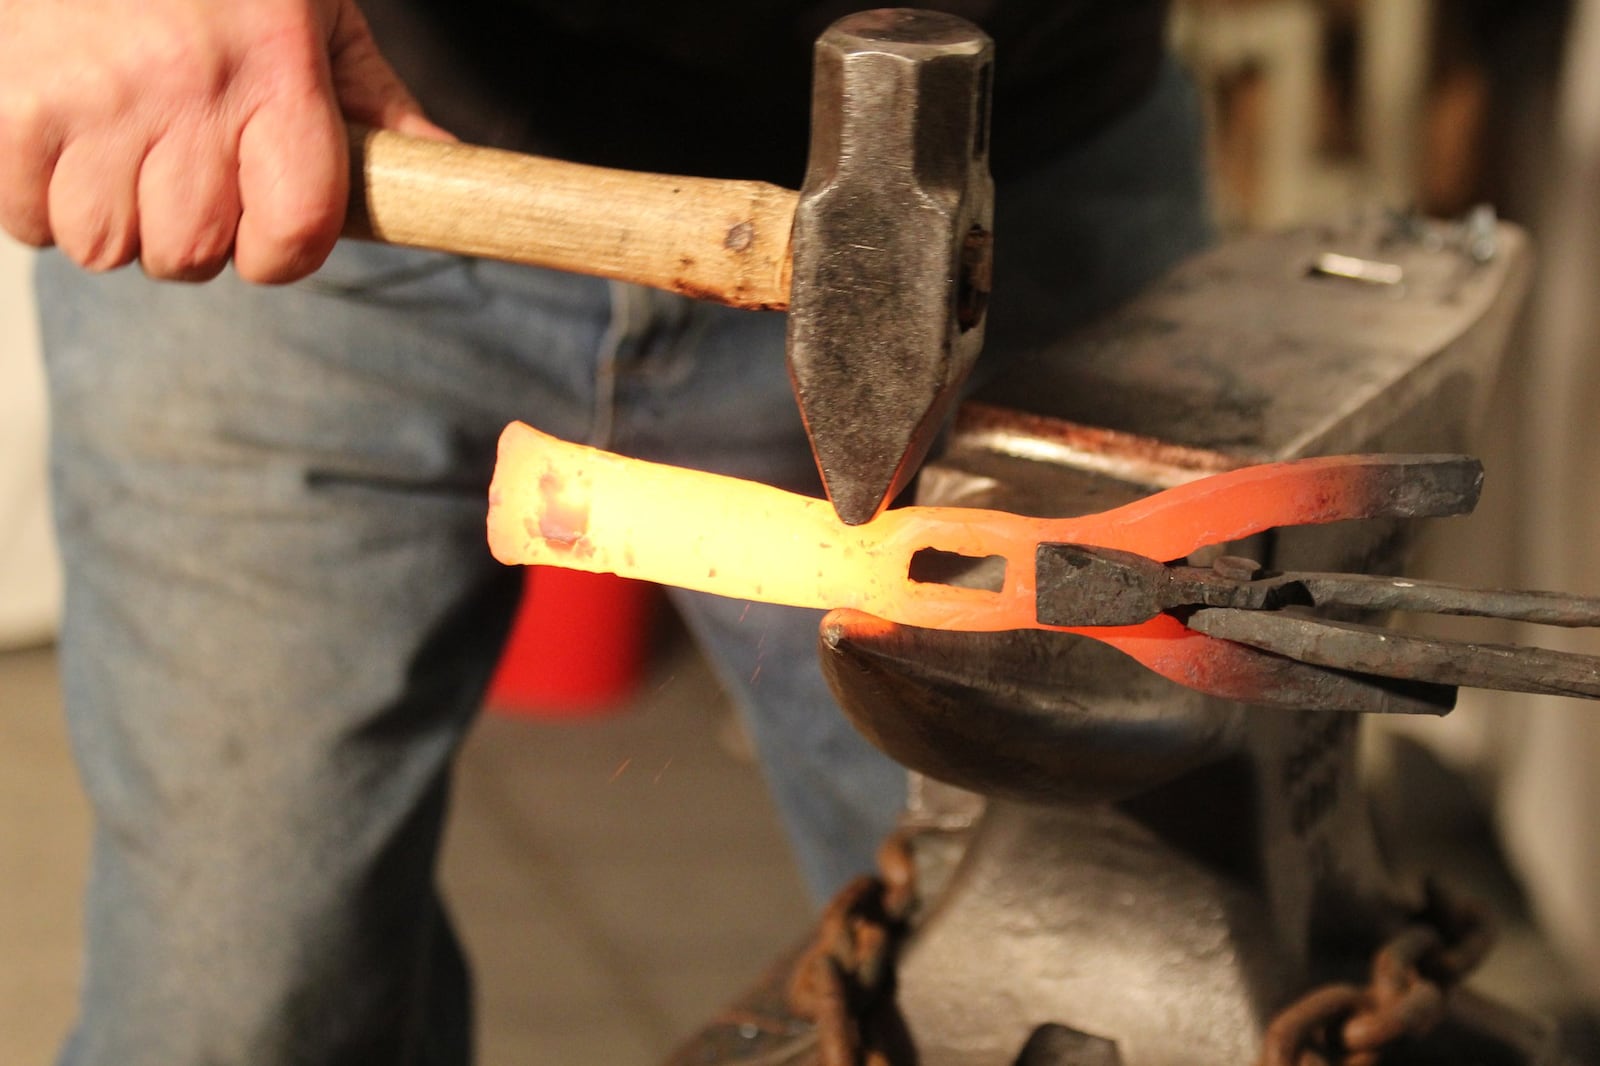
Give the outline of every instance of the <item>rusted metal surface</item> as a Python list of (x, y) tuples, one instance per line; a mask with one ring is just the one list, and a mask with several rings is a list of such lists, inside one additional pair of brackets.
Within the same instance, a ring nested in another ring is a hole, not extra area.
[(905, 1061), (906, 1047), (893, 1005), (896, 955), (916, 901), (914, 864), (904, 834), (892, 834), (879, 849), (879, 875), (857, 878), (837, 895), (823, 915), (815, 942), (803, 952), (794, 969), (788, 987), (788, 1003), (794, 1014), (815, 1024), (818, 1066), (885, 1066), (894, 1061)]
[(1172, 444), (1159, 439), (1020, 412), (979, 402), (970, 402), (962, 406), (955, 421), (953, 446), (968, 451), (982, 451), (1032, 461), (1096, 471), (1134, 484), (1168, 488), (1240, 466), (1240, 460), (1212, 451)]
[(666, 1066), (699, 1066), (706, 1063), (746, 1066), (905, 1066), (915, 1061), (894, 1003), (897, 956), (919, 900), (915, 859), (912, 852), (913, 829), (892, 833), (878, 849), (878, 874), (854, 879), (831, 900), (810, 939), (789, 958), (774, 966), (748, 995), (718, 1016), (708, 1028), (670, 1060)]
[(1259, 1066), (1374, 1066), (1385, 1049), (1405, 1038), (1425, 1037), (1447, 1019), (1447, 995), (1485, 958), (1493, 942), (1492, 924), (1485, 907), (1447, 895), (1436, 886), (1430, 886), (1430, 908), (1379, 948), (1373, 958), (1366, 986), (1331, 982), (1311, 990), (1279, 1012), (1265, 1030)]

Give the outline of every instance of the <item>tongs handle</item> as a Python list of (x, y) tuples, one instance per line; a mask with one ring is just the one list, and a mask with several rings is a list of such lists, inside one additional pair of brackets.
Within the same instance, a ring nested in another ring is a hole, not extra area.
[[(1404, 680), (1596, 699), (1600, 697), (1600, 657), (1555, 651), (1545, 648), (1475, 642), (1423, 636), (1384, 628), (1311, 617), (1289, 612), (1226, 608), (1200, 608), (1187, 616), (1184, 623), (1193, 630), (1314, 665)], [(1476, 610), (1450, 613), (1484, 614)]]
[[(1600, 599), (1550, 591), (1482, 589), (1426, 580), (1358, 574), (1292, 572), (1260, 579), (1253, 583), (1273, 585), (1288, 600), (1311, 607), (1342, 606), (1381, 611), (1395, 611), (1494, 618), (1565, 627), (1600, 627)], [(1304, 591), (1304, 600), (1293, 594), (1296, 588)]]
[(1298, 608), (1334, 608), (1475, 616), (1571, 627), (1600, 627), (1600, 599), (1553, 592), (1477, 589), (1440, 582), (1372, 575), (1312, 572), (1265, 572), (1254, 561), (1225, 557), (1208, 568), (1164, 564), (1132, 552), (1053, 542), (1037, 547), (1039, 618), (1046, 624), (1089, 627), (1135, 625), (1156, 614), (1168, 614), (1195, 632), (1334, 671), (1439, 686), (1466, 686), (1600, 699), (1600, 657), (1538, 648), (1424, 636), (1301, 614)]

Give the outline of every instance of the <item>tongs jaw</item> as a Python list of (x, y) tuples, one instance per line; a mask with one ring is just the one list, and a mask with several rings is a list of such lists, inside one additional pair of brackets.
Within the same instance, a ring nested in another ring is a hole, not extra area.
[(1539, 648), (1426, 636), (1306, 613), (1312, 608), (1464, 615), (1570, 627), (1600, 627), (1600, 599), (1551, 592), (1479, 589), (1422, 580), (1358, 574), (1265, 571), (1254, 561), (1225, 556), (1208, 568), (1165, 564), (1127, 551), (1074, 544), (1040, 544), (1036, 553), (1039, 621), (1063, 627), (1137, 625), (1164, 613), (1194, 631), (1320, 668), (1438, 686), (1467, 686), (1600, 699), (1600, 658)]

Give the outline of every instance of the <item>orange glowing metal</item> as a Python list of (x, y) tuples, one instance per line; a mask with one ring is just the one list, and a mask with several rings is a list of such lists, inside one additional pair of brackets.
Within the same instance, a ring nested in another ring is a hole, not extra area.
[[(889, 511), (864, 526), (844, 526), (826, 502), (737, 479), (644, 462), (557, 440), (517, 422), (503, 432), (490, 499), (489, 542), (496, 559), (513, 564), (546, 564), (633, 577), (738, 598), (814, 608), (850, 608), (905, 625), (971, 631), (1045, 628), (1036, 619), (1034, 551), (1039, 543), (1062, 542), (1117, 548), (1161, 560), (1183, 558), (1199, 546), (1236, 540), (1275, 526), (1309, 524), (1361, 516), (1371, 507), (1359, 456), (1250, 467), (1209, 477), (1103, 513), (1068, 519), (1042, 519), (979, 509), (912, 507)], [(1196, 662), (1195, 642), (1218, 645), (1165, 616), (1137, 626), (1078, 630), (1119, 648), (1169, 677), (1211, 667)], [(997, 592), (915, 581), (908, 576), (912, 555), (927, 548), (972, 557), (1001, 556), (1006, 562), (1004, 584)]]

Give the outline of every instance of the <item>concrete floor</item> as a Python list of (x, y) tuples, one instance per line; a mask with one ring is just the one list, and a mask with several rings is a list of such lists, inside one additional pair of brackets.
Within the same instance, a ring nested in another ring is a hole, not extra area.
[[(676, 637), (661, 653), (636, 705), (608, 717), (560, 723), (485, 714), (464, 751), (446, 843), (443, 878), (478, 973), (482, 1066), (546, 1063), (627, 1065), (657, 1063), (803, 933), (812, 915), (755, 767), (728, 742), (730, 713), (702, 661)], [(37, 1066), (50, 1062), (73, 1013), (80, 939), (77, 898), (85, 867), (89, 821), (68, 755), (51, 650), (0, 654), (0, 1065)]]
[(79, 931), (76, 897), (86, 863), (89, 818), (67, 753), (52, 651), (36, 650), (0, 654), (0, 806), (0, 1062), (22, 1066), (46, 1062), (70, 1019), (77, 982)]

